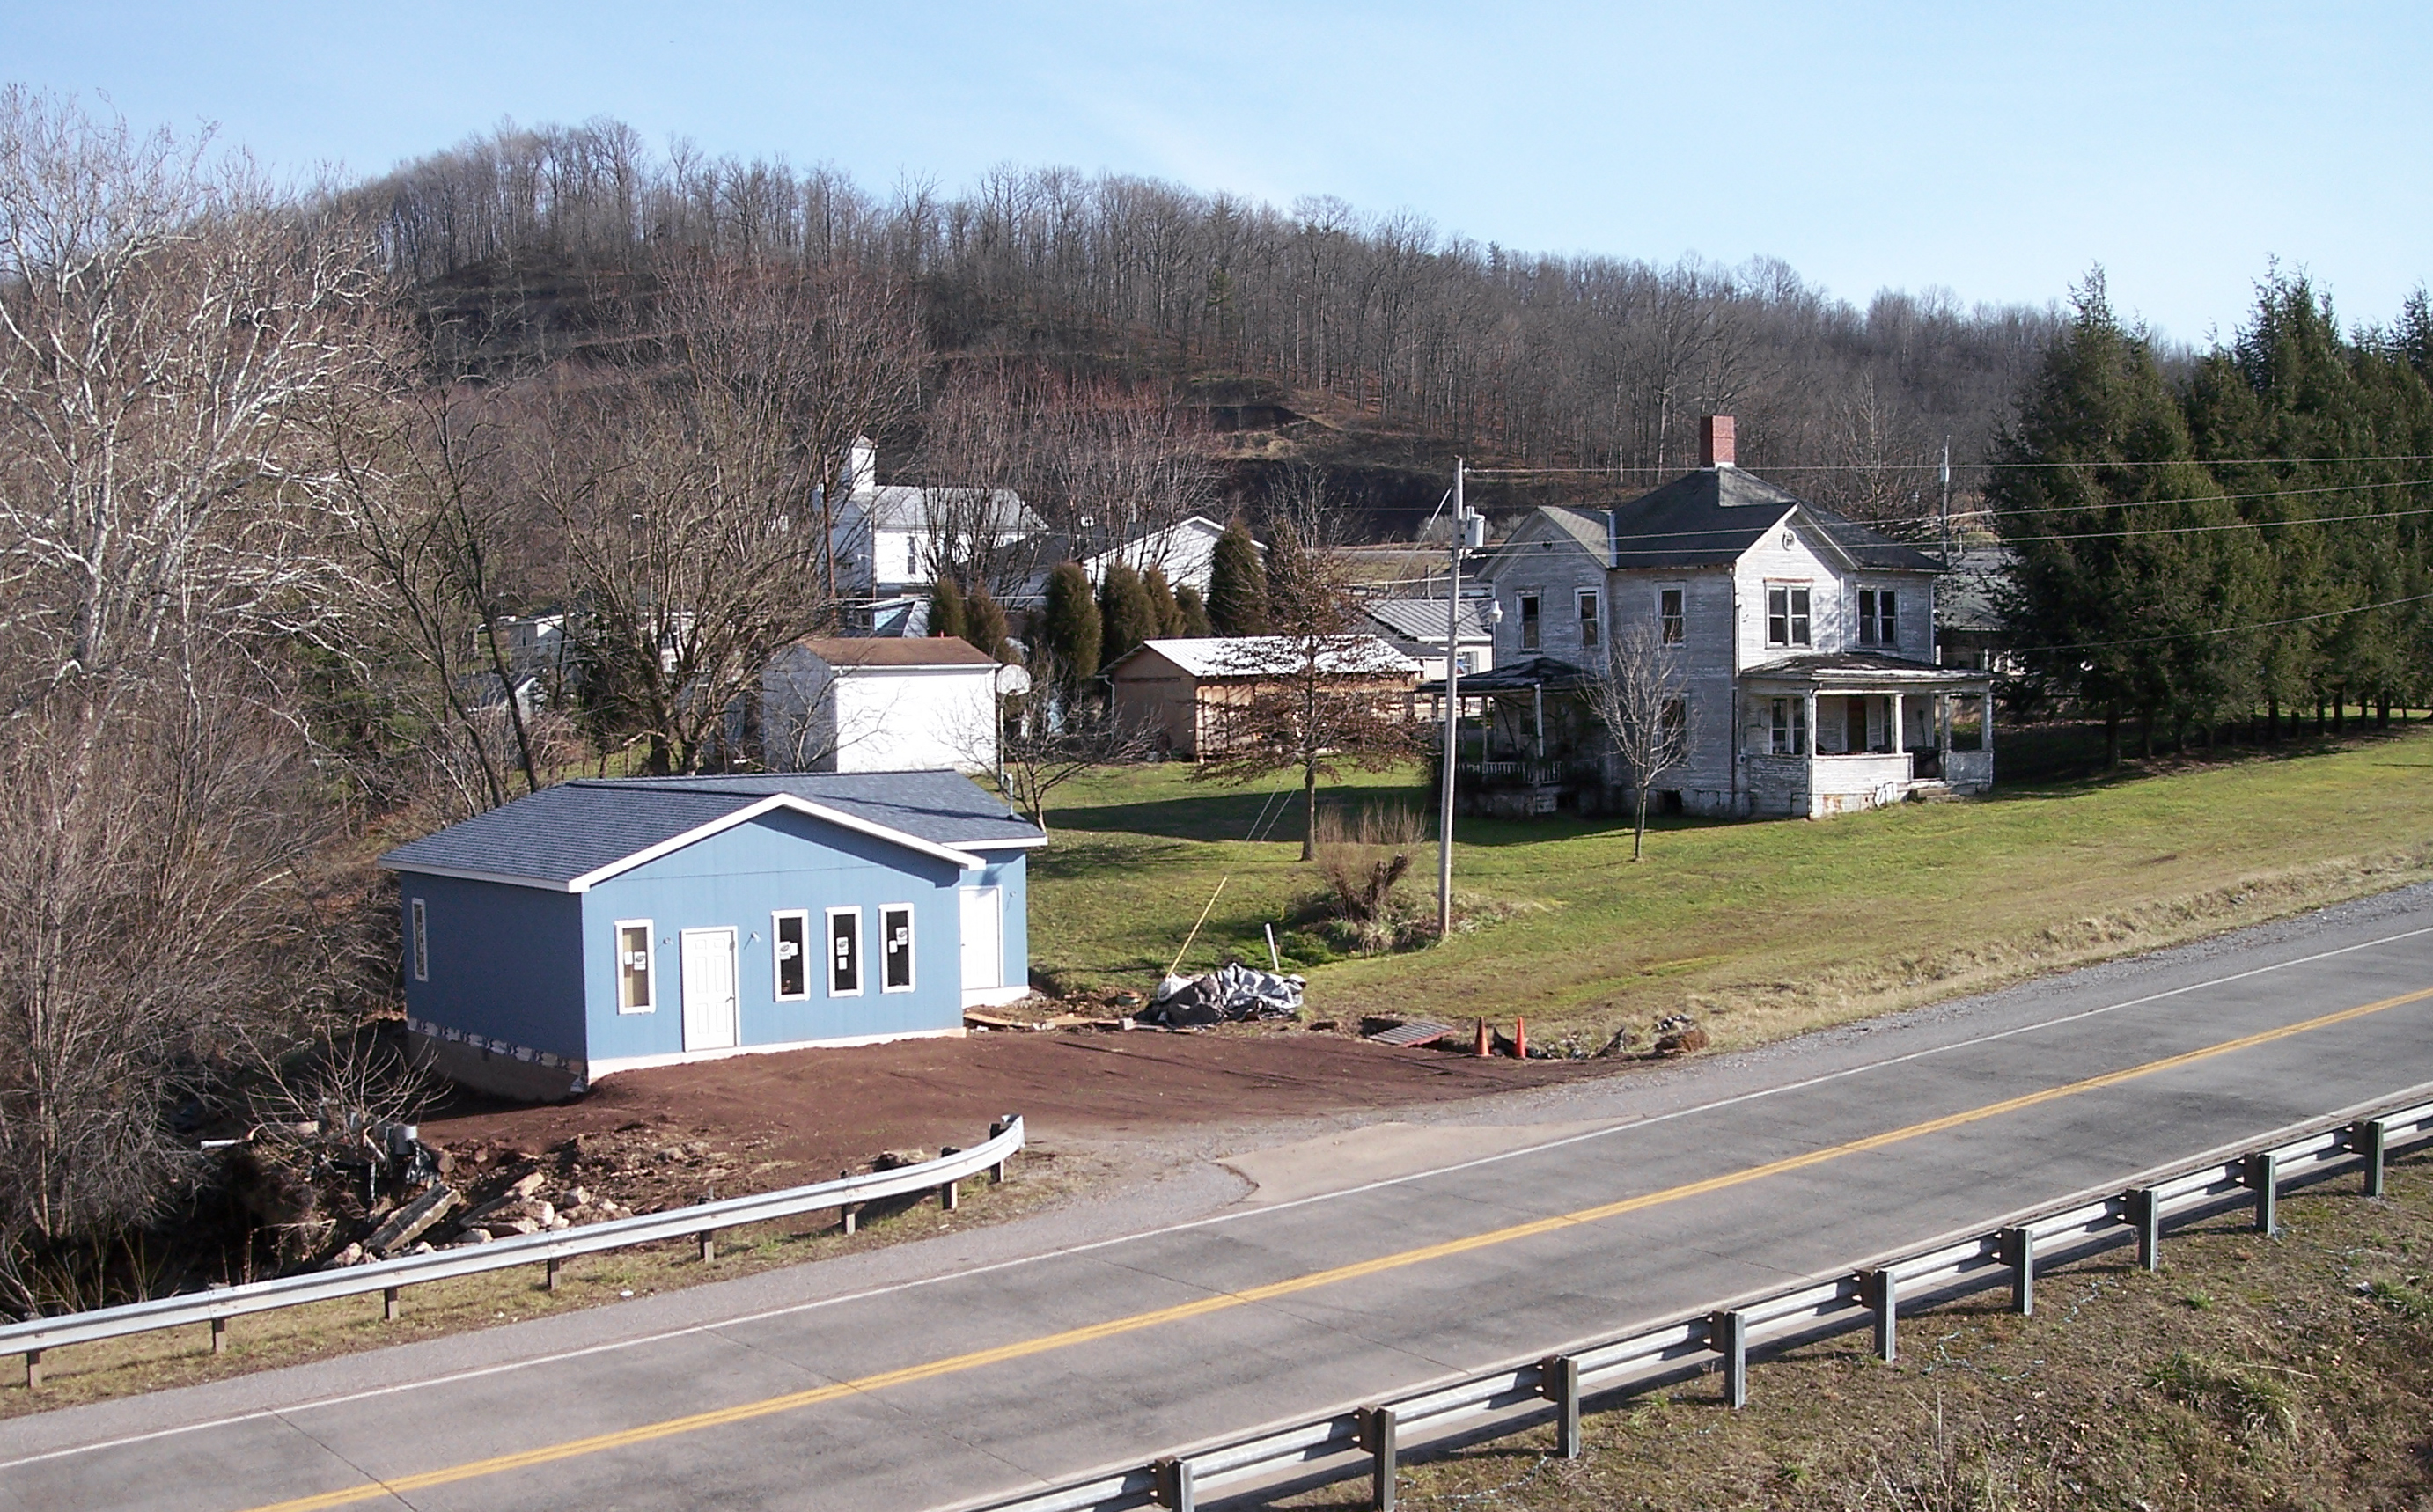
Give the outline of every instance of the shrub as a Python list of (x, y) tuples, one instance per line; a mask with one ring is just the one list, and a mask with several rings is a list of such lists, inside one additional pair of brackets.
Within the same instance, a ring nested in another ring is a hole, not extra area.
[(1316, 861), (1331, 891), (1330, 909), (1364, 954), (1390, 949), (1400, 943), (1409, 922), (1399, 889), (1427, 835), (1417, 811), (1398, 806), (1361, 808), (1355, 816), (1336, 808), (1321, 809), (1313, 837)]

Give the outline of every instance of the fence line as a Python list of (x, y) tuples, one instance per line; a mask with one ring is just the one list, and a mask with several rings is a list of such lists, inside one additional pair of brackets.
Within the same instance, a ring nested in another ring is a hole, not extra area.
[(2150, 1172), (2123, 1190), (2084, 1193), (1798, 1285), (1738, 1299), (1621, 1335), (1560, 1346), (1539, 1359), (1511, 1362), (1397, 1399), (1361, 1404), (1081, 1475), (1032, 1491), (959, 1504), (956, 1512), (1127, 1512), (1140, 1508), (1193, 1509), (1209, 1493), (1260, 1488), (1278, 1494), (1367, 1477), (1370, 1507), (1391, 1512), (1399, 1456), (1414, 1446), (1492, 1438), (1552, 1419), (1559, 1456), (1581, 1453), (1580, 1412), (1584, 1398), (1639, 1393), (1721, 1369), (1723, 1398), (1734, 1407), (1745, 1402), (1751, 1356), (1861, 1330), (1872, 1330), (1878, 1357), (1896, 1359), (1901, 1314), (2007, 1285), (2014, 1312), (2033, 1314), (2037, 1271), (2133, 1243), (2143, 1269), (2157, 1269), (2166, 1226), (2252, 1205), (2257, 1230), (2271, 1232), (2282, 1191), (2361, 1170), (2365, 1197), (2380, 1197), (2389, 1154), (2433, 1139), (2433, 1102), (2384, 1100), (2265, 1136), (2268, 1143), (2218, 1151)]
[(229, 1320), (235, 1317), (381, 1291), (389, 1319), (399, 1317), (403, 1287), (525, 1265), (543, 1265), (549, 1288), (555, 1290), (561, 1264), (568, 1258), (670, 1239), (697, 1238), (705, 1262), (714, 1255), (714, 1234), (723, 1230), (833, 1208), (847, 1232), (852, 1232), (854, 1209), (868, 1202), (934, 1191), (946, 1210), (956, 1206), (958, 1182), (986, 1171), (1002, 1182), (1007, 1162), (1025, 1145), (1024, 1120), (1011, 1113), (992, 1126), (989, 1140), (974, 1147), (913, 1165), (572, 1228), (519, 1235), (482, 1245), (406, 1256), (0, 1326), (0, 1354), (23, 1354), (28, 1388), (41, 1385), (44, 1352), (62, 1347), (199, 1323), (211, 1325), (213, 1353), (222, 1352)]

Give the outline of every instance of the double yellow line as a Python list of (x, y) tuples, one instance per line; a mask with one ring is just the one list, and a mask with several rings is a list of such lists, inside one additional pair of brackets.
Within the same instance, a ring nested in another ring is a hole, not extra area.
[(1778, 1161), (1627, 1198), (1159, 1309), (831, 1385), (449, 1467), (260, 1506), (249, 1512), (318, 1512), (378, 1497), (409, 1493), (721, 1427), (1119, 1336), (1597, 1222), (1794, 1172), (2137, 1079), (2432, 998), (2433, 988), (2389, 998)]

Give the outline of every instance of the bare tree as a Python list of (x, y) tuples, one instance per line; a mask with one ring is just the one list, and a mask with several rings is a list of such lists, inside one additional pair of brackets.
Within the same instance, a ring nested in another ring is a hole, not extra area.
[(313, 417), (355, 384), (376, 381), (383, 318), (367, 239), (279, 201), (241, 163), (208, 161), (201, 143), (133, 131), (13, 88), (0, 93), (0, 1286), (18, 1308), (40, 1300), (30, 1267), (154, 1212), (186, 1158), (168, 1135), (165, 1110), (228, 1045), (227, 1025), (304, 1016), (327, 1001), (307, 861), (324, 818), (282, 666), (288, 647), (343, 644), (343, 613), (362, 596), (328, 535), (332, 469)]
[(1003, 796), (1045, 830), (1048, 799), (1057, 789), (1098, 767), (1145, 760), (1155, 746), (1148, 728), (1122, 721), (1102, 701), (1064, 699), (1061, 691), (1065, 683), (1047, 657), (1034, 656), (1029, 692), (1002, 699), (997, 730), (967, 733), (960, 742), (963, 755), (977, 766), (987, 766), (993, 755)]
[(641, 744), (648, 772), (692, 772), (738, 758), (727, 739), (731, 710), (750, 707), (770, 655), (796, 637), (833, 626), (837, 613), (823, 502), (835, 437), (863, 433), (875, 414), (840, 402), (835, 394), (871, 396), (886, 387), (848, 368), (862, 349), (823, 333), (864, 312), (831, 286), (769, 267), (697, 268), (634, 329), (630, 365), (612, 372), (561, 372), (553, 377), (534, 442), (533, 484), (557, 518), (568, 560), (570, 595), (582, 605), (587, 698), (605, 741)]
[(1586, 697), (1591, 712), (1606, 730), (1617, 759), (1632, 789), (1635, 809), (1634, 861), (1642, 858), (1647, 807), (1651, 789), (1663, 774), (1683, 765), (1692, 751), (1692, 733), (1678, 648), (1665, 646), (1655, 627), (1635, 623), (1614, 636), (1606, 662), (1587, 686)]
[(1249, 783), (1281, 772), (1298, 771), (1302, 780), (1304, 818), (1302, 860), (1315, 857), (1318, 782), (1349, 770), (1384, 771), (1418, 753), (1424, 738), (1394, 683), (1408, 663), (1365, 628), (1365, 620), (1346, 565), (1327, 549), (1322, 478), (1313, 476), (1292, 484), (1272, 502), (1268, 576), (1270, 635), (1236, 639), (1219, 663), (1243, 690), (1221, 709), (1218, 753), (1204, 758), (1194, 778)]

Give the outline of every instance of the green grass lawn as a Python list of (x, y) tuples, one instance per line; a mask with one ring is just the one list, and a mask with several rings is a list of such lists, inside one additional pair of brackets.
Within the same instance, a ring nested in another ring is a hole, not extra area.
[[(2433, 730), (2415, 729), (2275, 756), (2254, 756), (2161, 774), (2121, 773), (2010, 785), (1982, 802), (1914, 805), (1820, 823), (1669, 820), (1651, 827), (1646, 860), (1633, 865), (1628, 824), (1607, 820), (1463, 821), (1455, 850), (1456, 893), (1500, 918), (1437, 947), (1309, 966), (1312, 1010), (1320, 1016), (1399, 1011), (1443, 1017), (1528, 1018), (1541, 1042), (1568, 1029), (1598, 1036), (1687, 1008), (1724, 1044), (1744, 1043), (2187, 938), (2433, 875)], [(1048, 813), (1055, 842), (1034, 859), (1030, 934), (1034, 970), (1060, 986), (1148, 986), (1168, 964), (1221, 879), (1231, 877), (1183, 963), (1203, 970), (1231, 957), (1265, 964), (1264, 924), (1285, 935), (1323, 884), (1298, 859), (1300, 814), (1285, 811), (1268, 841), (1244, 841), (1271, 791), (1195, 784), (1182, 764), (1113, 770), (1070, 784)], [(1425, 802), (1412, 773), (1330, 787), (1332, 802)], [(1421, 901), (1433, 894), (1432, 845), (1404, 884)]]

